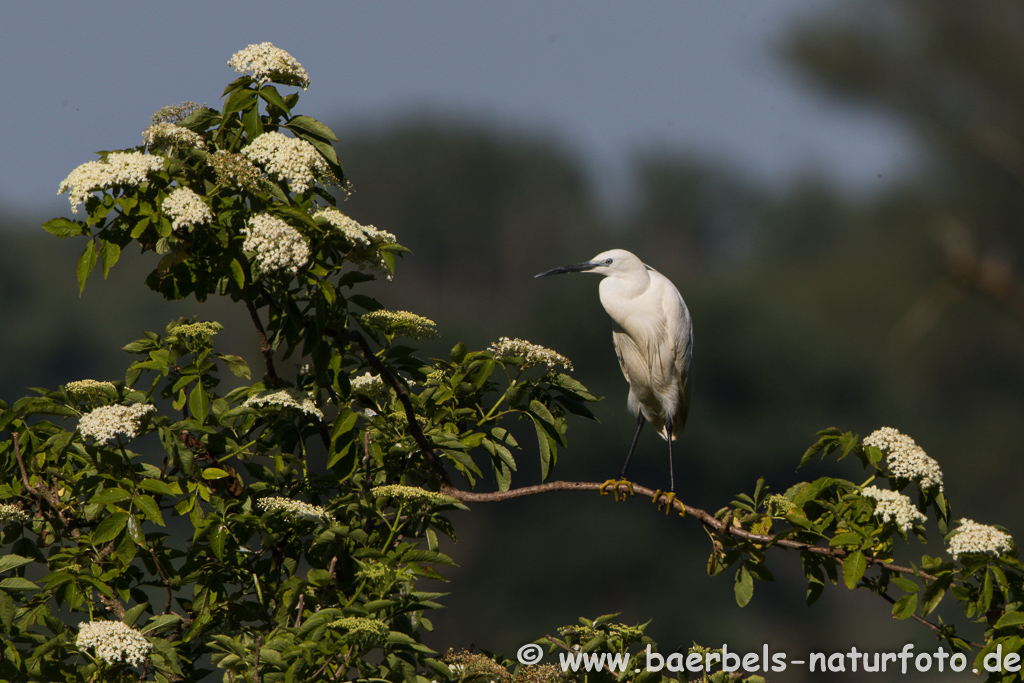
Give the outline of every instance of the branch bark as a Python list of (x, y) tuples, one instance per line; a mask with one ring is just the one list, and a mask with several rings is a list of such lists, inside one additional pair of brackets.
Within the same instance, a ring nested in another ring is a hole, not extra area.
[[(620, 494), (635, 492), (650, 497), (653, 503), (656, 495), (661, 504), (667, 504), (684, 516), (697, 519), (706, 527), (721, 535), (725, 535), (766, 545), (773, 545), (829, 557), (841, 564), (848, 554), (844, 549), (821, 546), (772, 535), (757, 534), (719, 520), (706, 511), (686, 504), (676, 498), (670, 498), (662, 492), (653, 490), (638, 484), (618, 484), (617, 489)], [(450, 486), (442, 486), (441, 493), (466, 503), (482, 503), (497, 502), (557, 491), (599, 491), (604, 484), (595, 482), (554, 481), (543, 484), (490, 493), (480, 493), (465, 491)], [(868, 564), (904, 574), (914, 575), (928, 581), (935, 580), (934, 576), (913, 568), (899, 565), (872, 557), (866, 557)]]
[[(355, 342), (360, 348), (369, 365), (395, 390), (397, 396), (403, 407), (409, 426), (410, 432), (434, 472), (439, 478), (443, 487), (451, 488), (452, 484), (449, 476), (422, 431), (416, 418), (416, 414), (406, 389), (373, 352), (364, 336), (357, 331), (347, 330), (344, 334), (349, 340)], [(336, 332), (331, 332), (336, 338), (342, 335)]]

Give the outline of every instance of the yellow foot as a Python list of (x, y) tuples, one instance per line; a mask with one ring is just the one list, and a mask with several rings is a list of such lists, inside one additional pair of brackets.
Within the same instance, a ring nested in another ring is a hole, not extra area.
[(599, 489), (601, 495), (609, 495), (609, 488), (616, 501), (625, 501), (627, 490), (630, 496), (634, 495), (633, 484), (624, 478), (620, 478), (614, 480), (610, 479), (603, 483)]
[(665, 492), (659, 489), (655, 491), (651, 502), (656, 504), (659, 510), (664, 509), (666, 515), (670, 513), (673, 509), (675, 502), (679, 502), (681, 509), (680, 516), (685, 516), (685, 508), (680, 500), (678, 501), (675, 492)]

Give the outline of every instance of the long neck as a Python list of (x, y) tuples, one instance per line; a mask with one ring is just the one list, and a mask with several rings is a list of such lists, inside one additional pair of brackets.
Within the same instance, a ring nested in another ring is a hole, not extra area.
[(649, 272), (645, 269), (632, 273), (627, 278), (612, 276), (605, 277), (601, 282), (599, 288), (600, 300), (607, 313), (617, 322), (621, 325), (630, 312), (630, 302), (646, 292), (650, 284)]

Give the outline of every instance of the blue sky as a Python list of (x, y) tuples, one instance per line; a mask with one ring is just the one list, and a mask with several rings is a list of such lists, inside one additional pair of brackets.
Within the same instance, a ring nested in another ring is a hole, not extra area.
[(8, 66), (3, 75), (2, 146), (7, 163), (0, 165), (0, 203), (12, 210), (53, 215), (68, 213), (66, 198), (56, 196), (56, 185), (78, 164), (94, 159), (93, 151), (136, 146), (153, 110), (188, 99), (217, 105), (223, 86), (235, 76), (225, 62), (244, 45), (267, 40), (295, 55), (313, 80), (298, 109), (329, 123), (356, 124), (387, 121), (420, 110), (492, 122), (521, 131), (535, 130), (560, 136), (589, 163), (608, 198), (624, 197), (629, 155), (639, 149), (688, 149), (778, 185), (808, 171), (830, 177), (853, 189), (872, 191), (913, 166), (913, 146), (900, 130), (879, 115), (833, 102), (812, 90), (778, 58), (778, 47), (792, 21), (835, 9), (837, 3), (818, 0), (723, 0), (628, 3), (605, 0), (582, 2), (300, 2), (186, 2), (6, 3), (0, 11), (0, 55)]

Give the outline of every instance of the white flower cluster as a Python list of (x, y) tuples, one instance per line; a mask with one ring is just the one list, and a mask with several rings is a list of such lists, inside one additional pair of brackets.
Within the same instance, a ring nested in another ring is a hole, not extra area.
[(252, 44), (234, 54), (227, 64), (240, 73), (249, 73), (260, 85), (269, 82), (300, 86), (306, 91), (310, 83), (309, 76), (302, 66), (292, 55), (268, 42)]
[(153, 648), (152, 644), (138, 631), (119, 621), (103, 620), (79, 624), (79, 630), (74, 646), (83, 651), (88, 648), (94, 648), (96, 657), (107, 663), (125, 663), (135, 666), (141, 665), (147, 655)]
[(922, 489), (929, 489), (937, 486), (940, 493), (944, 490), (942, 472), (937, 462), (926, 454), (922, 448), (910, 437), (891, 427), (882, 427), (871, 434), (862, 441), (865, 446), (874, 446), (887, 455), (887, 465), (891, 474), (902, 479), (917, 481)]
[(998, 556), (1010, 551), (1012, 544), (1011, 536), (991, 526), (977, 523), (972, 520), (964, 518), (959, 520), (960, 526), (950, 539), (947, 551), (956, 561), (962, 554), (988, 554)]
[(337, 184), (336, 180), (325, 160), (314, 146), (305, 140), (286, 136), (278, 132), (268, 132), (262, 134), (240, 151), (250, 161), (260, 164), (269, 173), (279, 179), (287, 181), (293, 191), (301, 193), (307, 190), (319, 179), (329, 184)]
[(311, 521), (322, 521), (330, 517), (322, 506), (317, 506), (283, 497), (268, 497), (257, 500), (257, 505), (269, 512), (283, 512), (288, 515)]
[(243, 405), (247, 407), (257, 407), (269, 405), (276, 405), (288, 408), (294, 408), (318, 419), (323, 420), (323, 414), (316, 405), (312, 397), (305, 393), (292, 389), (283, 389), (272, 392), (266, 392), (250, 397)]
[(230, 184), (237, 187), (253, 191), (259, 190), (264, 180), (263, 172), (241, 154), (220, 150), (207, 156), (207, 164), (214, 169), (218, 179), (218, 183)]
[(244, 250), (254, 252), (257, 269), (262, 273), (270, 273), (284, 271), (293, 275), (308, 262), (310, 255), (309, 247), (300, 232), (278, 218), (262, 213), (252, 218), (243, 232), (246, 236), (243, 246)]
[(370, 490), (370, 494), (376, 498), (393, 497), (408, 500), (426, 500), (437, 503), (452, 503), (452, 499), (440, 493), (426, 490), (421, 488), (403, 485), (394, 484), (390, 485), (384, 485), (375, 487)]
[(862, 496), (876, 501), (875, 513), (884, 523), (893, 522), (904, 532), (908, 532), (915, 523), (923, 523), (928, 518), (916, 508), (909, 497), (898, 492), (880, 488), (870, 485), (862, 490)]
[(313, 214), (313, 219), (322, 218), (329, 222), (348, 241), (355, 246), (376, 246), (384, 244), (395, 244), (397, 240), (394, 234), (370, 226), (362, 225), (357, 222), (334, 207), (326, 207)]
[(503, 337), (489, 346), (488, 350), (492, 351), (496, 359), (508, 359), (520, 357), (525, 359), (524, 367), (536, 365), (546, 365), (549, 369), (553, 369), (555, 365), (560, 365), (565, 369), (572, 371), (573, 367), (571, 362), (565, 357), (548, 348), (533, 344), (525, 340)]
[(17, 506), (9, 504), (0, 504), (0, 522), (8, 522), (12, 521), (21, 522), (26, 522), (29, 520), (29, 516), (19, 508)]
[(212, 212), (200, 196), (187, 187), (178, 187), (165, 198), (161, 206), (162, 210), (171, 217), (173, 229), (178, 229), (184, 226), (191, 228), (198, 224), (207, 223), (213, 219)]
[(147, 147), (159, 146), (164, 147), (171, 147), (178, 146), (205, 150), (207, 146), (206, 142), (198, 133), (173, 123), (167, 122), (158, 122), (151, 125), (142, 131), (142, 139)]
[(68, 382), (64, 387), (66, 392), (70, 394), (84, 394), (101, 393), (106, 390), (116, 391), (116, 387), (113, 383), (106, 381), (98, 381), (89, 379)]
[(353, 377), (350, 381), (351, 388), (353, 392), (362, 394), (371, 397), (376, 397), (384, 394), (389, 390), (383, 379), (379, 376), (367, 372), (361, 376)]
[(135, 404), (128, 406), (115, 404), (96, 408), (81, 417), (79, 423), (79, 430), (84, 437), (92, 436), (97, 442), (103, 441), (107, 442), (112, 441), (118, 433), (124, 434), (129, 440), (137, 435), (143, 417), (150, 412), (156, 410), (155, 406), (147, 404)]
[(335, 208), (329, 207), (320, 210), (313, 214), (313, 218), (327, 221), (352, 248), (347, 255), (347, 259), (359, 266), (367, 265), (386, 273), (390, 272), (386, 262), (380, 254), (381, 246), (397, 244), (397, 238), (391, 233), (378, 229), (371, 225), (362, 225)]
[(169, 105), (161, 108), (150, 117), (153, 124), (164, 123), (175, 123), (182, 122), (198, 109), (205, 108), (205, 106), (192, 101), (188, 101), (175, 105)]
[(366, 325), (378, 328), (413, 339), (423, 340), (437, 338), (436, 323), (422, 316), (406, 311), (390, 311), (382, 309), (363, 314), (360, 319)]
[(145, 154), (141, 152), (112, 152), (104, 159), (84, 163), (72, 171), (59, 186), (58, 195), (69, 191), (69, 200), (73, 212), (77, 213), (77, 205), (84, 202), (92, 192), (115, 185), (136, 185), (144, 181), (149, 173), (162, 170), (164, 165), (164, 157)]

